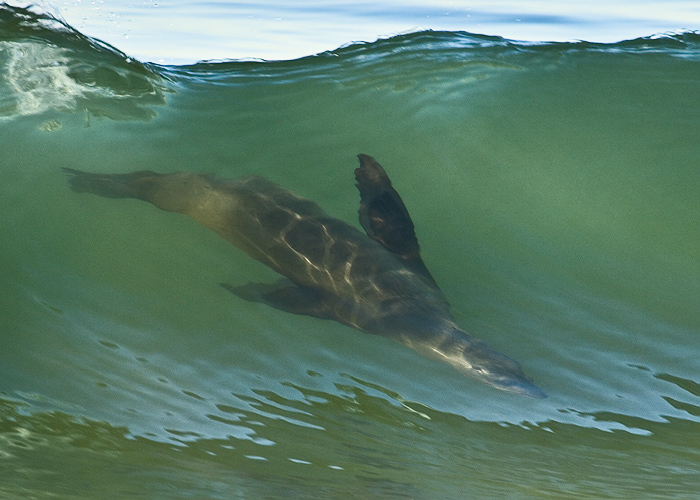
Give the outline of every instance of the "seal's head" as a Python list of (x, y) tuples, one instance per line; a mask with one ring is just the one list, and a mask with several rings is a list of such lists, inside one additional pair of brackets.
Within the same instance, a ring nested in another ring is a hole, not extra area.
[(453, 366), (467, 374), (477, 378), (501, 390), (538, 399), (546, 398), (546, 393), (536, 386), (530, 377), (525, 374), (518, 362), (495, 350), (482, 341), (471, 339), (471, 343), (466, 346), (456, 360)]
[(494, 349), (484, 342), (474, 338), (453, 324), (444, 324), (437, 326), (442, 332), (432, 335), (403, 337), (404, 343), (425, 355), (446, 362), (462, 373), (502, 390), (512, 393), (539, 399), (547, 398), (546, 393), (536, 386), (533, 382), (523, 371), (519, 363)]

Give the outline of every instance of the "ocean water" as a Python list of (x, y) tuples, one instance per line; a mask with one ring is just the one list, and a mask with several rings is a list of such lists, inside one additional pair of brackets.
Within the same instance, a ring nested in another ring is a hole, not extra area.
[[(700, 99), (700, 35), (691, 31), (606, 43), (578, 42), (527, 43), (461, 31), (418, 31), (281, 61), (229, 61), (168, 65), (139, 61), (47, 14), (0, 5), (1, 276), (0, 315), (0, 498), (160, 498), (691, 499), (700, 491), (700, 373), (698, 338), (700, 330)], [(359, 200), (353, 177), (357, 153), (371, 154), (385, 167), (411, 213), (426, 262), (463, 328), (519, 361), (550, 397), (540, 401), (499, 392), (391, 341), (327, 321), (293, 315), (236, 299), (218, 283), (275, 282), (275, 274), (192, 220), (135, 200), (113, 200), (71, 192), (60, 167), (110, 173), (138, 170), (210, 172), (225, 178), (259, 174), (321, 204), (330, 214), (356, 225)]]

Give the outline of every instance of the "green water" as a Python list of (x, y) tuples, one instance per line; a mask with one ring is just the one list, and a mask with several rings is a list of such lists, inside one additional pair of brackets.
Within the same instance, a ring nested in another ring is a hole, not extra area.
[[(415, 498), (419, 499), (504, 498), (694, 498), (700, 490), (700, 386), (697, 337), (700, 326), (700, 141), (700, 39), (694, 34), (605, 45), (577, 44), (523, 45), (460, 33), (418, 33), (283, 63), (225, 63), (178, 67), (144, 66), (48, 21), (3, 11), (0, 41), (1, 234), (0, 357), (0, 495), (4, 498)], [(191, 220), (134, 200), (112, 200), (70, 192), (60, 166), (110, 173), (136, 170), (212, 172), (225, 178), (257, 173), (321, 204), (331, 215), (356, 224), (359, 199), (352, 175), (360, 152), (374, 155), (387, 170), (412, 215), (427, 264), (466, 330), (516, 359), (550, 396), (537, 401), (496, 391), (385, 338), (367, 335), (335, 323), (290, 314), (238, 300), (217, 284), (276, 281), (275, 274)]]

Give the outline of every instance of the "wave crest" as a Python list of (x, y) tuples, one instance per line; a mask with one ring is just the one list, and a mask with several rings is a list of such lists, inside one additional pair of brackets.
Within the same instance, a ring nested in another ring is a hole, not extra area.
[(145, 65), (132, 59), (110, 46), (85, 36), (50, 15), (36, 13), (24, 8), (0, 5), (0, 118), (40, 114), (52, 110), (67, 112), (84, 112), (117, 120), (148, 120), (156, 114), (152, 107), (165, 104), (165, 93), (173, 91), (154, 66)]

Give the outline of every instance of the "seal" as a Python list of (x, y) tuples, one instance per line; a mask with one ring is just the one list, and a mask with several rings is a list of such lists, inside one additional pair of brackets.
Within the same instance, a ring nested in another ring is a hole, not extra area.
[(142, 171), (123, 174), (100, 174), (65, 168), (72, 191), (91, 193), (110, 198), (134, 198), (149, 202), (163, 210), (186, 214), (284, 277), (276, 283), (267, 284), (251, 283), (240, 286), (221, 285), (242, 299), (266, 304), (286, 312), (333, 320), (365, 332), (389, 337), (427, 356), (448, 363), (461, 372), (507, 392), (538, 398), (547, 397), (525, 374), (517, 362), (468, 334), (458, 326), (450, 312), (450, 306), (422, 260), (413, 222), (404, 204), (381, 165), (368, 155), (359, 154), (360, 166), (354, 171), (361, 199), (358, 219), (365, 233), (342, 221), (327, 215), (319, 205), (259, 176), (248, 176), (229, 180), (202, 173), (161, 173)]

